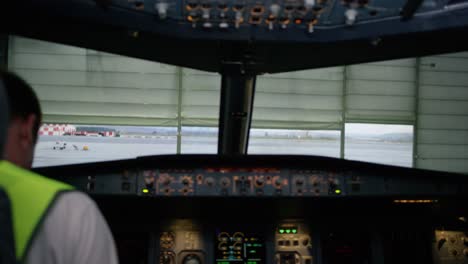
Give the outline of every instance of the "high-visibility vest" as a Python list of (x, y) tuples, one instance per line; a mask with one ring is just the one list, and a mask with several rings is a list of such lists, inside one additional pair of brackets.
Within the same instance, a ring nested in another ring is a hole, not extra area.
[(48, 211), (52, 206), (59, 193), (72, 190), (72, 186), (44, 177), (30, 171), (18, 167), (6, 161), (0, 161), (0, 187), (6, 191), (11, 204), (11, 215), (13, 226), (13, 234), (15, 242), (15, 254), (18, 261), (22, 262), (27, 254), (28, 248)]

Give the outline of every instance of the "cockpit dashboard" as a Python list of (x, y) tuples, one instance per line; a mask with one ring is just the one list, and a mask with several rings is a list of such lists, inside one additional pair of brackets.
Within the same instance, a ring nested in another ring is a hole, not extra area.
[(140, 158), (133, 160), (53, 167), (37, 169), (43, 174), (72, 184), (95, 198), (109, 222), (116, 237), (122, 263), (146, 263), (175, 264), (214, 263), (218, 264), (239, 263), (255, 264), (274, 263), (282, 264), (349, 263), (468, 263), (468, 248), (465, 213), (468, 190), (468, 181), (464, 175), (396, 167), (330, 158), (303, 156), (255, 156), (171, 155)]

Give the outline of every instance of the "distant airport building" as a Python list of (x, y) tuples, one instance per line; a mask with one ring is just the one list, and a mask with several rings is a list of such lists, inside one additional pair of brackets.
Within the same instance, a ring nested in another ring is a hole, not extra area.
[(78, 126), (73, 134), (73, 135), (80, 136), (95, 136), (100, 137), (98, 136), (107, 137), (117, 137), (120, 135), (119, 134), (115, 129), (103, 127), (93, 126), (86, 127), (82, 126)]
[(77, 130), (75, 126), (71, 125), (61, 124), (44, 124), (40, 127), (39, 131), (39, 135), (44, 136), (62, 136), (67, 134), (70, 135), (74, 134)]
[(68, 135), (73, 136), (89, 136), (116, 137), (120, 135), (116, 130), (108, 128), (102, 127), (85, 127), (62, 124), (43, 124), (39, 130), (39, 136), (64, 136)]

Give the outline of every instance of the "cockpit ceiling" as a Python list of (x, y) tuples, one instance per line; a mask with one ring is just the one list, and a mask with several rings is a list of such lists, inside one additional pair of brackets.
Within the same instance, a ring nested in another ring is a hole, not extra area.
[(227, 63), (242, 63), (247, 71), (254, 73), (270, 73), (418, 56), (440, 53), (462, 51), (468, 46), (468, 1), (456, 0), (343, 0), (267, 0), (263, 1), (245, 0), (185, 0), (169, 1), (165, 0), (63, 1), (54, 0), (38, 1), (31, 0), (7, 2), (0, 12), (1, 32), (15, 34), (84, 47), (171, 64), (221, 73)]

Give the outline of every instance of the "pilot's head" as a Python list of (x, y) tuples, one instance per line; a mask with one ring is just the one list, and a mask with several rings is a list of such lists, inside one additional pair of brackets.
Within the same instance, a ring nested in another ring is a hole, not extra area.
[(4, 155), (5, 159), (23, 168), (31, 168), (33, 159), (34, 151), (42, 116), (38, 99), (30, 85), (17, 76), (10, 72), (0, 71), (0, 77), (3, 81), (6, 90), (9, 106), (9, 122), (7, 134), (7, 140), (5, 144)]

